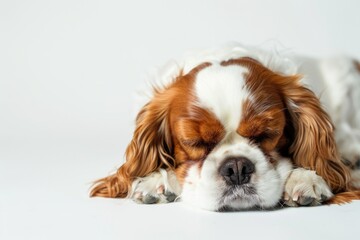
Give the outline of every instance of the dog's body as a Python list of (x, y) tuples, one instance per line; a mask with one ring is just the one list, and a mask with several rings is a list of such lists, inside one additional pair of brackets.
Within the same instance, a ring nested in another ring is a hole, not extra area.
[(115, 174), (98, 181), (91, 194), (93, 196), (116, 197), (130, 197), (141, 203), (173, 202), (178, 196), (183, 201), (210, 210), (265, 208), (275, 207), (281, 199), (289, 206), (308, 205), (317, 205), (324, 201), (339, 202), (360, 198), (360, 193), (354, 190), (359, 187), (359, 175), (354, 169), (360, 158), (360, 77), (359, 64), (350, 58), (343, 57), (321, 60), (290, 56), (281, 56), (254, 48), (237, 45), (203, 53), (178, 63), (158, 77), (167, 81), (164, 87), (154, 89), (154, 96), (139, 113), (133, 139), (126, 152), (127, 161)]

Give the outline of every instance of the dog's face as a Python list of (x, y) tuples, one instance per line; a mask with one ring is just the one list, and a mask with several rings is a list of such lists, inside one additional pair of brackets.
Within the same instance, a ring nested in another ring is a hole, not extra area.
[(257, 206), (264, 207), (274, 206), (279, 200), (281, 196), (284, 182), (284, 176), (290, 169), (278, 167), (279, 153), (289, 139), (283, 134), (286, 127), (286, 114), (285, 100), (282, 91), (272, 82), (281, 77), (264, 68), (254, 60), (245, 58), (216, 64), (204, 64), (196, 68), (188, 74), (177, 79), (176, 83), (179, 95), (173, 99), (169, 112), (169, 122), (175, 161), (178, 166), (176, 171), (178, 178), (183, 186), (183, 191), (181, 196), (183, 200), (211, 210), (226, 209), (243, 209)]
[(216, 62), (204, 62), (184, 74), (180, 72), (166, 88), (156, 89), (152, 98), (140, 111), (136, 120), (136, 127), (133, 138), (126, 151), (126, 161), (114, 175), (99, 180), (92, 192), (92, 196), (125, 197), (131, 192), (133, 182), (139, 177), (144, 177), (162, 168), (173, 169), (182, 188), (181, 196), (182, 200), (209, 210), (268, 208), (276, 205), (281, 198), (286, 179), (293, 165), (315, 170), (327, 183), (335, 191), (341, 190), (346, 184), (346, 176), (340, 166), (333, 134), (333, 128), (328, 116), (321, 107), (318, 99), (312, 92), (301, 84), (298, 76), (285, 76), (270, 70), (259, 62), (249, 57), (244, 57)]

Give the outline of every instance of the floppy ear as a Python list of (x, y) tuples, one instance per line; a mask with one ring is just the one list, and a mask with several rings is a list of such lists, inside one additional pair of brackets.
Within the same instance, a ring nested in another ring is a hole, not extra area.
[(141, 110), (137, 116), (136, 123), (136, 128), (131, 141), (126, 150), (126, 162), (118, 169), (116, 173), (96, 181), (91, 191), (90, 196), (111, 197), (126, 197), (131, 189), (131, 185), (133, 180), (138, 177), (143, 177), (152, 172), (162, 167), (167, 168), (171, 168), (174, 164), (171, 137), (168, 124), (168, 111), (171, 100), (171, 95), (167, 92), (161, 92), (156, 91), (155, 95), (152, 101), (145, 105)]
[(319, 100), (312, 91), (303, 86), (299, 81), (300, 76), (293, 76), (289, 77), (283, 77), (279, 82), (283, 90), (285, 103), (287, 107), (291, 120), (290, 121), (295, 132), (293, 142), (290, 147), (290, 152), (293, 156), (294, 163), (300, 167), (313, 170), (324, 179), (333, 191), (335, 193), (348, 190), (350, 187), (350, 174), (348, 169), (342, 162), (338, 153), (334, 136), (334, 128), (329, 116), (322, 108)]

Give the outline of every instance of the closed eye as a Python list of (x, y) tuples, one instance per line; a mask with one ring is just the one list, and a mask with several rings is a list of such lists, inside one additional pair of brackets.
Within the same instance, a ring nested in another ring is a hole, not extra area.
[(192, 140), (186, 139), (181, 141), (185, 146), (199, 148), (205, 148), (209, 150), (211, 150), (216, 144), (216, 142), (206, 142), (202, 140), (198, 139), (194, 139)]
[(181, 142), (185, 145), (191, 147), (196, 147), (201, 146), (201, 142), (203, 141), (199, 140), (195, 139), (197, 140), (192, 140), (186, 139), (188, 140), (182, 140)]
[(266, 134), (265, 133), (255, 136), (251, 137), (251, 141), (252, 140), (255, 142), (259, 143), (265, 140), (266, 139), (267, 139), (270, 137)]
[(266, 140), (271, 139), (272, 139), (280, 134), (278, 131), (271, 131), (267, 132), (264, 132), (258, 135), (251, 137), (250, 139), (257, 143), (260, 143)]

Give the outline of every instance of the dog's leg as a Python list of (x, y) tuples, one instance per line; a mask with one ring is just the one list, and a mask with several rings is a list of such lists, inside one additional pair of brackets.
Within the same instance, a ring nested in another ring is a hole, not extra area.
[(284, 195), (284, 202), (286, 205), (294, 207), (299, 206), (313, 206), (320, 205), (323, 201), (327, 200), (333, 196), (331, 190), (322, 177), (318, 176), (315, 171), (307, 170), (303, 168), (297, 168), (292, 171), (287, 180), (285, 184)]
[(139, 178), (134, 181), (132, 185), (132, 190), (130, 196), (135, 202), (140, 203), (148, 204), (163, 203), (173, 202), (179, 196), (181, 192), (181, 188), (178, 182), (174, 172), (170, 170), (160, 169), (157, 171), (152, 173), (145, 177)]

